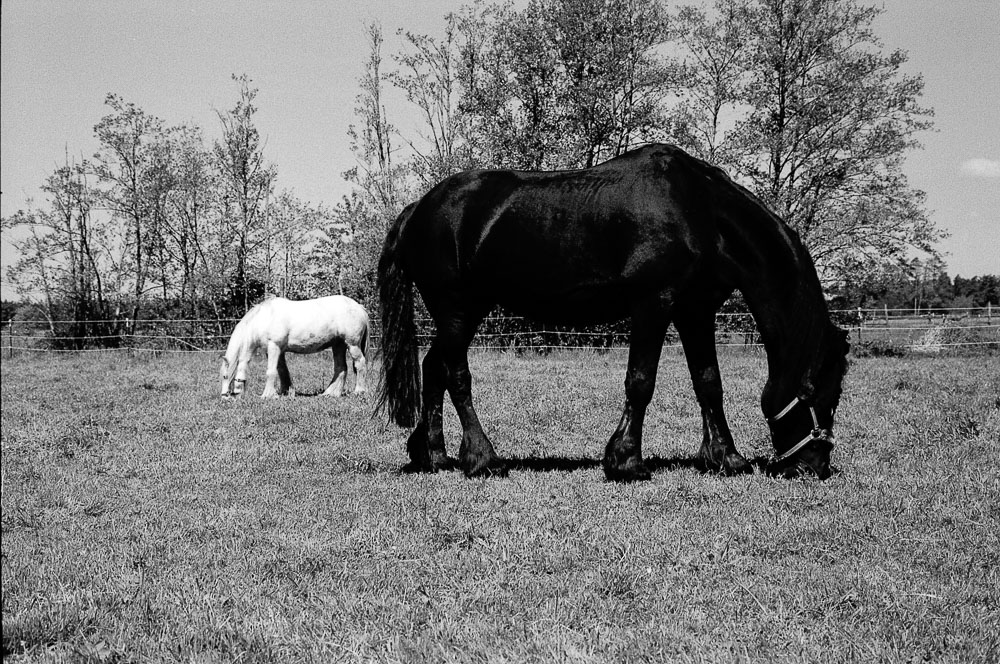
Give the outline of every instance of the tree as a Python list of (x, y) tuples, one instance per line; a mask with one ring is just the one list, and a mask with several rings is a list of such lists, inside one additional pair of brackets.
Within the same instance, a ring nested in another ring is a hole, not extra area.
[(152, 269), (151, 259), (159, 261), (161, 282), (165, 282), (160, 245), (160, 225), (164, 216), (164, 191), (170, 186), (162, 180), (169, 175), (162, 162), (162, 153), (158, 146), (164, 135), (164, 123), (158, 118), (146, 114), (143, 110), (113, 94), (108, 94), (104, 103), (113, 110), (93, 128), (101, 146), (94, 158), (93, 171), (100, 184), (100, 201), (115, 219), (125, 224), (122, 234), (124, 245), (118, 274), (124, 279), (131, 279), (132, 301), (131, 320), (138, 317)]
[(222, 213), (229, 230), (235, 256), (235, 270), (232, 279), (233, 298), (244, 310), (248, 309), (260, 288), (260, 281), (252, 278), (254, 254), (266, 243), (265, 213), (277, 174), (275, 166), (265, 162), (259, 133), (253, 121), (257, 110), (255, 102), (259, 89), (251, 87), (251, 80), (245, 75), (231, 77), (239, 84), (240, 98), (231, 110), (217, 113), (222, 129), (222, 138), (214, 144), (215, 162), (223, 192)]
[(690, 60), (684, 65), (682, 74), (687, 94), (677, 103), (680, 114), (680, 141), (710, 162), (724, 167), (733, 165), (738, 161), (732, 134), (725, 129), (742, 97), (746, 45), (748, 41), (745, 5), (741, 0), (718, 0), (715, 6), (720, 17), (713, 19), (701, 8), (687, 6), (680, 9), (675, 22), (675, 37)]
[(215, 303), (221, 300), (225, 290), (225, 281), (222, 277), (225, 253), (221, 248), (219, 218), (219, 177), (212, 165), (212, 153), (206, 149), (200, 128), (182, 125), (171, 132), (165, 145), (172, 174), (172, 186), (168, 194), (167, 214), (162, 225), (164, 247), (179, 274), (177, 296), (186, 317), (196, 319), (202, 317), (202, 307), (213, 306), (216, 317), (222, 316)]
[[(692, 62), (707, 63), (707, 75), (693, 76), (687, 104), (703, 112), (692, 117), (698, 152), (725, 163), (800, 234), (826, 278), (839, 279), (860, 263), (903, 260), (914, 249), (934, 255), (934, 242), (941, 237), (923, 210), (923, 193), (910, 188), (901, 168), (904, 152), (917, 146), (915, 134), (930, 127), (930, 112), (917, 103), (923, 87), (922, 78), (900, 73), (907, 54), (897, 50), (886, 55), (870, 24), (881, 11), (849, 0), (717, 0), (715, 18), (685, 10), (685, 40)], [(727, 106), (734, 118), (718, 143), (719, 120)]]
[(383, 96), (382, 46), (383, 40), (381, 29), (376, 22), (368, 26), (370, 51), (363, 75), (359, 80), (361, 91), (356, 98), (355, 115), (359, 123), (349, 125), (348, 133), (358, 166), (344, 174), (345, 179), (354, 183), (366, 194), (367, 201), (385, 217), (396, 213), (402, 207), (405, 188), (405, 174), (402, 168), (394, 164), (394, 149), (392, 143), (392, 136), (395, 130), (387, 118)]
[(21, 211), (3, 221), (3, 227), (8, 230), (20, 226), (26, 228), (27, 236), (13, 243), (21, 258), (8, 270), (9, 277), (22, 297), (40, 292), (43, 300), (41, 310), (47, 320), (57, 346), (79, 348), (87, 337), (98, 336), (105, 344), (114, 342), (111, 303), (106, 293), (102, 273), (106, 268), (101, 257), (106, 255), (108, 235), (95, 221), (92, 212), (97, 195), (87, 180), (88, 165), (71, 163), (67, 157), (66, 163), (47, 178), (41, 190), (47, 195), (48, 209)]
[(309, 256), (318, 241), (316, 237), (331, 214), (323, 208), (311, 206), (295, 197), (292, 192), (285, 190), (272, 202), (267, 216), (269, 223), (267, 248), (265, 258), (264, 280), (270, 292), (283, 297), (316, 296), (326, 290), (322, 286), (312, 283), (308, 272)]
[(424, 35), (400, 31), (405, 40), (408, 50), (397, 54), (395, 58), (401, 69), (389, 74), (388, 79), (406, 94), (406, 98), (419, 109), (423, 123), (417, 132), (423, 144), (407, 141), (414, 154), (410, 167), (423, 187), (429, 188), (448, 175), (473, 167), (471, 147), (467, 140), (462, 114), (459, 106), (462, 26), (466, 26), (455, 13), (450, 13), (445, 18), (444, 37), (440, 40)]
[(470, 143), (478, 149), (477, 161), (487, 165), (537, 169), (590, 166), (621, 153), (638, 144), (664, 136), (671, 124), (661, 102), (675, 84), (678, 75), (672, 61), (656, 50), (667, 38), (667, 17), (658, 3), (648, 0), (533, 0), (520, 12), (508, 6), (464, 17), (465, 33), (462, 112), (468, 116)]
[[(410, 163), (396, 161), (399, 150), (392, 140), (399, 135), (386, 113), (383, 88), (387, 76), (382, 67), (383, 32), (377, 23), (369, 26), (369, 55), (359, 82), (361, 91), (356, 98), (355, 119), (348, 131), (357, 166), (344, 174), (344, 178), (356, 185), (357, 190), (342, 200), (325, 220), (319, 239), (309, 258), (310, 272), (313, 284), (323, 283), (362, 302), (374, 303), (374, 271), (386, 232), (405, 204), (417, 196), (415, 182), (446, 170), (453, 138), (446, 111), (436, 106), (443, 97), (433, 84), (423, 85), (414, 79), (409, 99), (423, 108), (433, 137), (430, 148), (422, 152), (410, 141), (415, 155)], [(409, 61), (416, 77), (425, 67), (433, 67), (437, 51), (434, 42), (417, 41), (427, 50)], [(401, 85), (408, 85), (406, 76), (398, 75), (395, 80)]]

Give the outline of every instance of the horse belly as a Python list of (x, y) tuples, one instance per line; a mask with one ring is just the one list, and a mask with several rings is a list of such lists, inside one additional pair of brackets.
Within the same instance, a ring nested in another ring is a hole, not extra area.
[(272, 334), (271, 338), (287, 351), (295, 353), (314, 353), (319, 352), (331, 346), (333, 342), (341, 336), (336, 331), (325, 325), (312, 325), (290, 330), (277, 334)]
[(496, 300), (504, 307), (535, 319), (568, 324), (591, 324), (617, 321), (630, 316), (636, 304), (671, 287), (681, 277), (671, 268), (687, 263), (662, 246), (615, 247), (613, 243), (595, 244), (585, 247), (538, 243), (531, 248), (523, 244), (518, 251), (509, 251), (504, 261), (490, 261), (491, 265), (480, 265), (479, 274), (484, 275)]

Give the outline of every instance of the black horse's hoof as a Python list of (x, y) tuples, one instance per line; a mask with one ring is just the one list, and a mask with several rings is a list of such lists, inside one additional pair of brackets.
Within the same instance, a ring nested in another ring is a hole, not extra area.
[(697, 466), (702, 472), (718, 474), (724, 476), (734, 476), (754, 473), (753, 467), (747, 459), (737, 452), (729, 453), (725, 454), (721, 463), (709, 455), (703, 452), (699, 454)]
[(463, 471), (467, 478), (484, 477), (495, 477), (504, 478), (508, 476), (509, 469), (505, 461), (499, 457), (494, 457), (485, 459), (464, 459), (461, 464)]
[(401, 467), (399, 472), (402, 474), (408, 474), (429, 473), (436, 472), (436, 470), (426, 464), (411, 460), (410, 462)]
[(634, 460), (621, 465), (613, 465), (605, 463), (604, 468), (606, 477), (608, 481), (627, 483), (639, 481), (648, 481), (652, 477), (651, 473), (644, 463), (640, 460)]
[(747, 459), (738, 453), (732, 453), (726, 455), (720, 472), (726, 476), (733, 476), (747, 474), (751, 474), (754, 472), (753, 467)]
[(405, 474), (428, 473), (436, 473), (443, 470), (453, 470), (457, 465), (457, 460), (446, 456), (436, 457), (417, 459), (412, 459), (400, 469), (400, 473)]

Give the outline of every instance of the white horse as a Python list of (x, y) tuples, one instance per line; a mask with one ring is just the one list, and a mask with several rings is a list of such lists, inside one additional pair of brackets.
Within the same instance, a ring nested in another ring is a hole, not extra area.
[(234, 329), (220, 368), (222, 397), (240, 396), (244, 390), (248, 362), (256, 350), (266, 347), (268, 360), (266, 384), (262, 396), (266, 398), (294, 393), (285, 357), (285, 352), (314, 353), (330, 348), (334, 356), (334, 375), (323, 395), (341, 396), (346, 382), (347, 356), (351, 358), (356, 375), (355, 393), (365, 392), (365, 353), (368, 340), (369, 318), (365, 309), (351, 298), (338, 295), (303, 301), (293, 301), (279, 297), (271, 298), (251, 308)]

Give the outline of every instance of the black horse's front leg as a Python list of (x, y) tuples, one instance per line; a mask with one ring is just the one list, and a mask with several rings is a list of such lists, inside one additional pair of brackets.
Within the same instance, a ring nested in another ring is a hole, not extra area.
[(653, 394), (660, 355), (669, 321), (667, 311), (660, 303), (636, 311), (633, 315), (628, 364), (625, 383), (626, 401), (619, 425), (607, 444), (603, 463), (606, 476), (609, 480), (626, 482), (651, 479), (651, 475), (642, 458), (641, 445), (643, 424), (646, 410)]
[(733, 475), (753, 472), (752, 467), (745, 457), (736, 448), (723, 408), (723, 389), (718, 364), (715, 342), (715, 309), (706, 307), (693, 310), (677, 310), (674, 322), (681, 339), (703, 420), (703, 440), (699, 454), (699, 462), (707, 470)]

